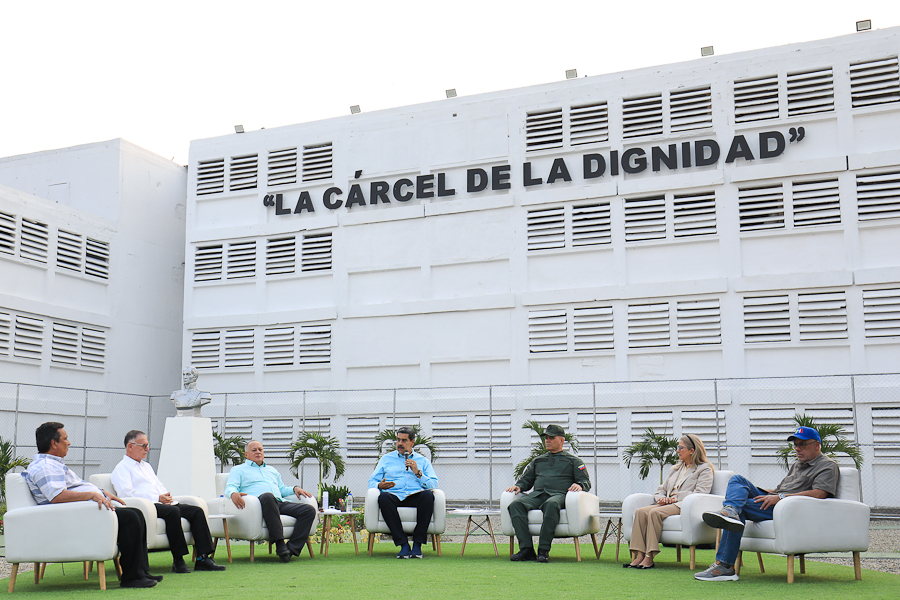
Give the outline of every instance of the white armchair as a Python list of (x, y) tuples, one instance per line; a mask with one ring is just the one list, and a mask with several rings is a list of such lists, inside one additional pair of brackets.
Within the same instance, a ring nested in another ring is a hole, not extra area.
[[(144, 498), (128, 497), (121, 497), (115, 489), (111, 480), (111, 473), (91, 475), (88, 480), (99, 488), (120, 497), (127, 506), (138, 508), (143, 513), (147, 527), (147, 542), (149, 550), (169, 549), (169, 545), (166, 531), (165, 522), (162, 518), (158, 518), (155, 503)], [(172, 498), (180, 503), (200, 506), (208, 517), (209, 511), (206, 503), (203, 499), (193, 496), (178, 496)], [(182, 517), (182, 528), (186, 541), (189, 546), (194, 544), (189, 522)]]
[(43, 563), (85, 562), (84, 579), (88, 579), (87, 561), (97, 561), (101, 591), (106, 589), (106, 579), (104, 561), (114, 559), (118, 554), (117, 542), (118, 524), (114, 511), (98, 510), (97, 502), (87, 501), (42, 505), (36, 503), (24, 478), (21, 473), (8, 473), (6, 479), (7, 511), (4, 518), (6, 553), (6, 559), (12, 566), (8, 591), (14, 592), (19, 563), (35, 562), (34, 583), (39, 583)]
[[(368, 533), (368, 556), (372, 555), (375, 539), (374, 534), (391, 533), (386, 523), (383, 519), (378, 503), (378, 497), (381, 491), (376, 488), (370, 488), (366, 493), (364, 522)], [(441, 555), (440, 538), (446, 528), (446, 500), (445, 493), (439, 489), (433, 489), (434, 499), (434, 508), (431, 522), (426, 532), (432, 536), (432, 545), (437, 554)], [(404, 507), (400, 506), (398, 511), (404, 531), (408, 534), (412, 534), (417, 524), (417, 509), (413, 507)]]
[[(225, 519), (211, 519), (210, 530), (216, 544), (220, 538), (225, 538), (228, 551), (228, 560), (232, 563), (230, 539), (250, 540), (250, 562), (255, 562), (255, 541), (269, 541), (269, 554), (275, 541), (271, 538), (262, 515), (261, 504), (256, 496), (244, 496), (245, 509), (238, 509), (229, 498), (224, 496), (229, 473), (217, 473), (215, 479), (217, 498), (209, 500), (209, 504), (212, 508), (212, 513), (228, 515), (226, 524)], [(312, 522), (309, 534), (310, 538), (316, 534), (318, 519), (318, 506), (315, 498), (303, 498), (299, 500), (288, 500), (310, 504), (316, 511), (316, 517)], [(286, 515), (281, 515), (284, 537), (288, 538), (292, 535), (296, 519)], [(307, 546), (311, 557), (314, 557), (312, 542), (308, 539)], [(227, 535), (225, 530), (227, 524)]]
[[(711, 493), (707, 494), (698, 493), (688, 495), (682, 503), (681, 514), (670, 516), (664, 519), (660, 543), (676, 545), (676, 560), (681, 563), (681, 546), (690, 546), (690, 569), (696, 569), (696, 546), (702, 544), (714, 544), (717, 538), (718, 530), (710, 527), (703, 522), (702, 513), (709, 511), (716, 511), (721, 509), (727, 484), (734, 472), (725, 470), (716, 470), (714, 475)], [(625, 498), (622, 507), (622, 526), (624, 539), (630, 543), (635, 512), (639, 508), (654, 504), (653, 494), (635, 493)]]
[[(597, 496), (583, 492), (566, 492), (565, 508), (560, 510), (560, 519), (554, 535), (555, 538), (574, 538), (577, 560), (581, 562), (581, 555), (578, 537), (584, 535), (590, 535), (594, 548), (595, 554), (599, 559), (599, 552), (595, 534), (600, 531), (599, 506), (599, 500)], [(503, 534), (510, 536), (510, 557), (514, 553), (515, 533), (508, 510), (509, 505), (517, 496), (511, 492), (504, 491), (501, 495), (500, 504), (501, 529)], [(539, 536), (543, 519), (543, 512), (539, 510), (532, 510), (528, 512), (528, 529), (532, 536)]]
[[(758, 522), (747, 522), (741, 540), (740, 551), (757, 552), (761, 571), (764, 572), (761, 552), (787, 555), (787, 582), (794, 583), (794, 556), (800, 556), (800, 572), (805, 573), (805, 553), (852, 552), (856, 579), (861, 579), (860, 553), (868, 549), (869, 507), (860, 501), (860, 472), (854, 468), (841, 467), (839, 485), (835, 498), (824, 500), (801, 496), (789, 496), (775, 505), (773, 520)], [(739, 573), (741, 562), (739, 557), (736, 568)]]

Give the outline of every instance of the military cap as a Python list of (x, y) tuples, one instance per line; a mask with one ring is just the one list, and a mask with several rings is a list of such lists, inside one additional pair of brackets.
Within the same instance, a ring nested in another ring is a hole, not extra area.
[(544, 432), (546, 436), (564, 436), (565, 434), (564, 429), (560, 426), (555, 424), (551, 424), (546, 427)]

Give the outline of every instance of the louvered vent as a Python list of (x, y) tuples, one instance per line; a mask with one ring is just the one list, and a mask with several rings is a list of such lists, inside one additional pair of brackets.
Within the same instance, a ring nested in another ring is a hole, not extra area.
[(0, 356), (8, 356), (10, 349), (10, 336), (11, 318), (9, 313), (4, 313), (0, 312)]
[(198, 246), (195, 251), (194, 278), (194, 282), (221, 280), (223, 273), (223, 258), (224, 254), (222, 244), (205, 246)]
[(632, 242), (667, 238), (666, 237), (665, 199), (663, 195), (640, 198), (628, 198), (624, 200), (625, 224), (625, 242)]
[(251, 278), (255, 276), (256, 251), (256, 240), (228, 243), (227, 266), (227, 279), (234, 279)]
[(302, 247), (302, 271), (306, 272), (323, 271), (330, 270), (332, 265), (332, 232), (324, 232), (326, 233), (306, 234), (303, 235)]
[(82, 327), (81, 356), (81, 366), (102, 369), (105, 365), (105, 355), (106, 331), (86, 327)]
[(79, 338), (78, 331), (78, 327), (70, 324), (54, 322), (52, 326), (51, 349), (51, 361), (55, 363), (71, 365), (78, 365), (78, 344)]
[(900, 337), (900, 288), (888, 288), (884, 289), (875, 289), (863, 290), (862, 294), (866, 335), (867, 338)]
[(333, 152), (332, 145), (330, 142), (321, 144), (308, 146), (304, 146), (303, 151), (303, 155), (302, 178), (304, 182), (330, 179), (332, 176)]
[(266, 275), (289, 274), (294, 273), (296, 268), (296, 239), (294, 235), (286, 237), (269, 238), (266, 243)]
[(110, 257), (110, 246), (108, 242), (87, 238), (86, 241), (86, 249), (85, 272), (88, 275), (103, 279), (109, 279)]
[(739, 188), (739, 214), (741, 231), (748, 231), (785, 228), (783, 188), (781, 184), (749, 188)]
[(652, 428), (655, 434), (670, 436), (674, 434), (674, 425), (672, 412), (668, 411), (662, 412), (635, 412), (631, 414), (631, 443), (634, 444), (641, 441), (648, 428)]
[(663, 129), (662, 94), (653, 95), (627, 99), (623, 99), (623, 137), (627, 139), (645, 136), (662, 135)]
[(681, 430), (696, 436), (702, 440), (709, 459), (727, 458), (727, 440), (725, 422), (725, 410), (706, 410), (686, 411), (682, 410), (681, 415)]
[(858, 214), (858, 219), (862, 221), (900, 217), (900, 171), (872, 174), (856, 174)]
[(268, 186), (274, 186), (292, 184), (297, 182), (297, 147), (273, 151), (268, 152), (268, 171), (267, 178)]
[(895, 460), (900, 459), (900, 408), (888, 407), (872, 407), (872, 437), (874, 448), (874, 457), (882, 459), (892, 459), (892, 464), (896, 464)]
[(593, 104), (580, 106), (571, 106), (570, 111), (570, 145), (575, 146), (608, 141), (608, 106), (606, 102), (601, 102)]
[(491, 413), (493, 414), (476, 414), (474, 426), (475, 457), (509, 458), (511, 454), (511, 415), (505, 414)]
[(20, 315), (16, 315), (15, 319), (15, 323), (13, 347), (13, 353), (15, 357), (28, 359), (41, 360), (42, 356), (44, 323), (42, 319)]
[(56, 266), (59, 268), (81, 273), (83, 267), (82, 262), (84, 252), (83, 245), (83, 240), (81, 235), (59, 229), (57, 239), (57, 251)]
[(614, 348), (613, 306), (588, 306), (573, 309), (573, 334), (575, 351), (613, 350)]
[(12, 255), (15, 254), (16, 224), (16, 215), (0, 212), (0, 252)]
[(268, 367), (271, 366), (292, 366), (295, 362), (295, 348), (294, 327), (289, 326), (287, 327), (277, 327), (265, 329), (264, 338), (264, 365)]
[(46, 264), (48, 256), (49, 234), (47, 224), (37, 221), (23, 218), (21, 228), (22, 232), (19, 249), (19, 255), (20, 257)]
[(191, 365), (199, 369), (219, 368), (220, 358), (221, 333), (217, 330), (211, 330), (207, 331), (195, 331), (192, 333), (191, 350)]
[[(545, 428), (551, 424), (555, 424), (561, 426), (564, 430), (568, 430), (569, 417), (568, 413), (538, 414), (532, 413), (527, 422), (535, 422), (543, 428)], [(530, 438), (529, 443), (534, 444), (542, 441), (535, 430), (530, 429), (529, 434)]]
[(265, 455), (267, 460), (276, 459), (286, 459), (289, 455), (291, 443), (294, 438), (294, 423), (292, 418), (283, 418), (279, 419), (264, 419), (262, 423), (262, 442), (265, 448)]
[(529, 311), (528, 319), (529, 341), (529, 349), (531, 353), (558, 352), (565, 352), (567, 348), (567, 317), (565, 309), (543, 310)]
[(330, 362), (332, 337), (331, 332), (332, 327), (330, 323), (314, 323), (312, 324), (304, 324), (299, 327), (298, 338), (299, 364), (326, 364)]
[(254, 153), (255, 154), (231, 157), (230, 168), (229, 187), (230, 191), (235, 191), (249, 189), (256, 189), (258, 180), (258, 154)]
[(572, 246), (576, 247), (605, 244), (611, 243), (611, 230), (610, 205), (607, 201), (587, 204), (573, 205), (572, 212)]
[(678, 346), (709, 345), (721, 344), (721, 325), (720, 304), (718, 299), (700, 299), (694, 300), (678, 301), (676, 307)]
[(795, 413), (795, 408), (784, 409), (780, 408), (767, 407), (759, 409), (750, 409), (749, 427), (750, 431), (751, 456), (774, 460), (776, 449), (784, 446), (784, 432), (793, 430), (796, 426), (793, 417)]
[(712, 99), (710, 85), (702, 88), (687, 90), (678, 90), (670, 93), (670, 125), (672, 133), (712, 127)]
[(628, 305), (628, 332), (630, 348), (665, 347), (670, 346), (669, 319), (669, 306), (667, 302)]
[(834, 110), (834, 94), (833, 73), (831, 68), (790, 74), (787, 75), (787, 105), (789, 117), (825, 112), (830, 112)]
[[(468, 416), (463, 414), (456, 415), (433, 415), (431, 427), (432, 438), (440, 448), (440, 454), (442, 458), (468, 458)], [(369, 441), (376, 436), (371, 435)]]
[(789, 300), (788, 295), (782, 296), (758, 297), (744, 297), (744, 327), (746, 343), (777, 342), (785, 342), (790, 341), (790, 319)]
[[(377, 437), (380, 430), (380, 416), (364, 416), (362, 417), (348, 417), (346, 423), (346, 442), (347, 458), (363, 458), (376, 459), (379, 455), (378, 450), (374, 447), (373, 440)], [(444, 444), (441, 442), (441, 456), (444, 457)], [(433, 439), (438, 440), (433, 432)]]
[(810, 341), (834, 339), (846, 339), (848, 335), (848, 325), (846, 297), (843, 291), (837, 292), (826, 292), (807, 294), (798, 294), (799, 333), (801, 341)]
[(900, 101), (900, 70), (898, 70), (898, 56), (883, 59), (850, 64), (851, 94), (853, 108), (896, 102)]
[(318, 418), (305, 417), (303, 420), (303, 430), (316, 432), (326, 436), (330, 435), (330, 429), (331, 421), (329, 417), (316, 417)]
[(254, 329), (235, 329), (224, 331), (224, 367), (231, 368), (252, 367), (254, 355)]
[(197, 196), (220, 193), (224, 192), (225, 166), (224, 158), (220, 158), (198, 162), (197, 179)]
[(802, 182), (793, 182), (792, 188), (794, 227), (830, 224), (839, 224), (841, 220), (839, 187), (837, 178)]
[(617, 415), (613, 413), (577, 413), (576, 432), (580, 446), (580, 455), (584, 457), (590, 454), (597, 457), (612, 458), (618, 458), (617, 435)]
[(253, 421), (250, 419), (226, 419), (224, 426), (224, 435), (227, 437), (239, 436), (246, 440), (249, 440), (253, 438)]
[(735, 122), (739, 123), (773, 119), (779, 118), (779, 100), (778, 96), (779, 88), (777, 75), (767, 76), (767, 77), (739, 80), (734, 81)]
[(565, 248), (565, 207), (553, 207), (551, 208), (540, 208), (528, 210), (527, 218), (528, 251)]
[(526, 120), (526, 152), (559, 148), (563, 147), (563, 127), (562, 108), (527, 113)]
[(674, 237), (683, 237), (703, 235), (713, 235), (717, 233), (716, 218), (716, 197), (714, 191), (703, 191), (676, 195), (673, 202), (674, 214)]

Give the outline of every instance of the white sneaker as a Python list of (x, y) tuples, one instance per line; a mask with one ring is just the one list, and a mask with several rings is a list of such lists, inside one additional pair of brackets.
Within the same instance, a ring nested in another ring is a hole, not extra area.
[(742, 533), (744, 529), (744, 524), (737, 512), (734, 508), (729, 505), (724, 505), (721, 510), (713, 512), (703, 512), (702, 517), (703, 521), (712, 528), (723, 529), (735, 533)]
[(739, 578), (733, 567), (728, 568), (721, 564), (717, 564), (713, 563), (707, 570), (694, 575), (695, 579), (703, 581), (738, 581)]

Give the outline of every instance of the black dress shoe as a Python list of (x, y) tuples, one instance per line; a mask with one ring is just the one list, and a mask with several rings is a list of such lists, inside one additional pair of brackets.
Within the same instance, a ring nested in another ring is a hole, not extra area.
[(530, 561), (535, 560), (537, 556), (533, 548), (529, 547), (529, 548), (520, 549), (520, 551), (512, 555), (510, 558), (511, 561)]
[(201, 556), (195, 561), (194, 570), (197, 571), (224, 571), (227, 567), (216, 564), (212, 558), (207, 556), (205, 557)]
[(160, 582), (164, 579), (162, 575), (158, 576), (155, 576), (145, 572), (144, 574), (144, 578), (150, 579), (155, 581)]
[(120, 587), (125, 588), (148, 588), (153, 587), (157, 584), (156, 580), (144, 577), (142, 578), (123, 581), (120, 583)]
[(626, 563), (622, 564), (623, 569), (624, 568), (640, 568), (640, 565), (633, 565), (629, 563)]
[(542, 563), (550, 563), (549, 556), (549, 552), (545, 550), (538, 550), (537, 558), (537, 562)]
[(289, 562), (291, 559), (291, 552), (283, 541), (279, 544), (276, 544), (276, 553), (281, 561), (285, 563)]
[(174, 559), (172, 569), (173, 573), (184, 574), (191, 573), (191, 569), (187, 565), (183, 558), (178, 558)]
[(655, 563), (652, 564), (648, 566), (644, 565), (639, 565), (635, 568), (646, 569), (651, 569), (656, 567)]

